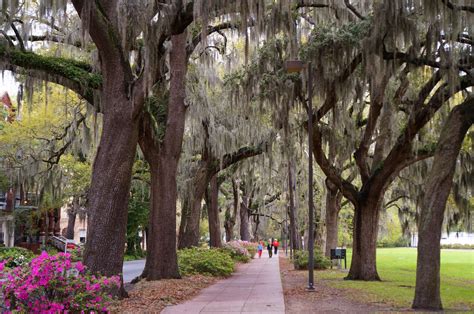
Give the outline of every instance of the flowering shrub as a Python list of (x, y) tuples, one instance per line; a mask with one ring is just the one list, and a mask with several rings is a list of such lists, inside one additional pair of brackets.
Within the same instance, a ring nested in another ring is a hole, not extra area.
[(250, 260), (251, 256), (247, 248), (249, 246), (249, 242), (245, 241), (238, 240), (236, 241), (232, 241), (225, 243), (222, 249), (223, 250), (231, 256), (234, 260), (246, 263)]
[(257, 252), (257, 248), (258, 244), (254, 242), (242, 241), (240, 241), (241, 245), (246, 248), (249, 253), (250, 257), (253, 258), (254, 258)]
[[(96, 277), (87, 272), (82, 262), (72, 263), (70, 253), (60, 253), (56, 255), (48, 255), (47, 251), (32, 260), (28, 265), (20, 266), (6, 272), (6, 281), (0, 283), (0, 290), (2, 294), (3, 302), (6, 310), (33, 313), (42, 313), (47, 312), (51, 313), (67, 311), (71, 312), (92, 311), (107, 311), (108, 303), (112, 300), (107, 290), (119, 285), (119, 277)], [(0, 270), (5, 266), (0, 265)]]

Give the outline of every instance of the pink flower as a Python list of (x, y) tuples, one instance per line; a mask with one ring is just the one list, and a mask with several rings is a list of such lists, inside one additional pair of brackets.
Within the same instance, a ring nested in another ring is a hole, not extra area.
[(81, 262), (77, 262), (75, 266), (76, 269), (81, 273), (84, 271), (85, 267)]

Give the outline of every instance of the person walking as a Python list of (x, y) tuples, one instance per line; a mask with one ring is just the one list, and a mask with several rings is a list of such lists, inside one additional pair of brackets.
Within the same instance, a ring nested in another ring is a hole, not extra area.
[(260, 259), (263, 251), (263, 241), (260, 241), (257, 248), (258, 252), (258, 256)]
[(278, 239), (275, 239), (273, 243), (274, 250), (274, 254), (277, 255), (278, 251), (279, 244)]
[(267, 248), (269, 256), (269, 258), (272, 258), (272, 242), (270, 238), (269, 241), (267, 243)]

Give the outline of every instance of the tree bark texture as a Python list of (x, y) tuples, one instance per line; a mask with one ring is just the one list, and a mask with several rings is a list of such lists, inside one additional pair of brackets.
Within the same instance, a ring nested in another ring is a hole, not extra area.
[(75, 224), (78, 211), (79, 211), (79, 201), (78, 197), (73, 197), (72, 208), (69, 208), (67, 213), (68, 217), (68, 222), (66, 231), (66, 235), (65, 235), (67, 239), (74, 239)]
[(242, 201), (240, 205), (240, 236), (242, 241), (250, 241), (250, 236), (251, 238), (250, 231), (249, 212), (248, 203), (248, 199), (246, 196), (242, 196)]
[(353, 251), (351, 265), (349, 273), (346, 279), (356, 280), (375, 281), (380, 280), (376, 266), (376, 244), (378, 231), (379, 209), (381, 196), (377, 198), (373, 199), (368, 198), (360, 200), (359, 204), (355, 207), (354, 220), (353, 243)]
[(290, 222), (290, 245), (293, 250), (300, 250), (302, 247), (300, 234), (299, 234), (297, 218), (295, 204), (295, 187), (294, 178), (293, 163), (290, 161), (288, 165), (288, 180), (289, 192), (288, 190), (289, 203), (288, 214)]
[(148, 254), (144, 273), (148, 280), (153, 280), (173, 278), (180, 278), (177, 261), (176, 242), (176, 212), (177, 190), (176, 179), (178, 163), (180, 156), (184, 132), (186, 108), (185, 103), (185, 83), (187, 67), (186, 44), (186, 32), (171, 37), (172, 47), (170, 54), (170, 69), (171, 73), (170, 84), (170, 94), (166, 127), (164, 138), (158, 153), (158, 159), (151, 165), (152, 177), (152, 207), (149, 228)]
[(210, 180), (208, 173), (208, 164), (206, 160), (201, 160), (199, 166), (195, 175), (194, 175), (192, 184), (189, 190), (188, 200), (183, 202), (189, 206), (189, 207), (184, 210), (181, 219), (178, 248), (186, 248), (198, 246), (200, 237), (199, 230), (201, 215), (201, 205), (208, 185)]
[(120, 274), (122, 269), (126, 230), (128, 204), (132, 170), (138, 138), (138, 122), (131, 119), (132, 106), (126, 96), (123, 86), (123, 81), (114, 79), (110, 77), (105, 80), (103, 103), (105, 101), (104, 108), (108, 112), (104, 114), (102, 135), (93, 168), (91, 187), (89, 193), (89, 209), (87, 238), (84, 261), (92, 272), (97, 272), (108, 276)]
[(108, 5), (98, 9), (98, 3), (91, 3), (91, 10), (83, 10), (86, 2), (78, 0), (72, 2), (81, 19), (89, 21), (88, 31), (98, 50), (101, 63), (102, 85), (100, 106), (103, 114), (103, 121), (102, 134), (93, 167), (91, 186), (89, 192), (89, 199), (87, 240), (84, 257), (84, 263), (93, 272), (108, 276), (121, 274), (122, 270), (126, 231), (128, 204), (132, 170), (138, 139), (138, 118), (134, 114), (134, 110), (139, 101), (130, 95), (131, 85), (133, 78), (128, 60), (121, 46), (117, 41), (117, 12), (112, 1)]
[(330, 180), (326, 180), (326, 186), (327, 190), (326, 199), (326, 242), (325, 255), (330, 258), (330, 250), (336, 248), (338, 244), (338, 217), (341, 206), (342, 194), (337, 188)]
[(232, 240), (234, 232), (234, 227), (236, 223), (237, 214), (239, 207), (239, 192), (237, 184), (233, 178), (232, 180), (233, 200), (232, 215), (229, 208), (226, 210), (224, 226), (226, 235), (226, 242), (228, 242)]
[(216, 174), (211, 178), (209, 192), (208, 216), (209, 222), (210, 244), (211, 247), (222, 247), (221, 232), (219, 214), (218, 202), (218, 198), (219, 188)]
[(450, 114), (441, 133), (430, 174), (426, 180), (424, 197), (422, 202), (418, 230), (419, 239), (418, 244), (417, 266), (415, 296), (412, 307), (416, 309), (441, 310), (442, 306), (440, 291), (440, 243), (443, 220), (447, 199), (450, 193), (457, 159), (464, 138), (469, 128), (474, 122), (474, 98), (473, 98), (454, 108)]

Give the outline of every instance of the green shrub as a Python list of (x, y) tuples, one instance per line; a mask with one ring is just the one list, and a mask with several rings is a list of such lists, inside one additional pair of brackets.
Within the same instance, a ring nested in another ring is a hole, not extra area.
[[(308, 265), (308, 251), (304, 250), (295, 250), (293, 254), (293, 261), (295, 269), (300, 270), (302, 270), (307, 269)], [(320, 250), (315, 249), (314, 252), (314, 268), (317, 269), (326, 269), (330, 267), (330, 260), (319, 251)]]
[(441, 249), (474, 249), (474, 245), (466, 244), (442, 244), (441, 247)]
[(41, 247), (41, 251), (45, 251), (50, 255), (55, 255), (61, 252), (56, 248), (50, 245), (46, 245), (48, 246), (43, 246)]
[(257, 252), (257, 247), (255, 246), (248, 246), (247, 249), (252, 259), (253, 258), (254, 258)]
[(76, 247), (72, 249), (68, 249), (68, 251), (67, 252), (71, 254), (71, 259), (73, 262), (82, 261), (83, 255), (83, 247), (79, 246), (76, 246)]
[(15, 247), (11, 248), (2, 247), (0, 250), (0, 261), (7, 261), (4, 266), (11, 268), (23, 265), (28, 263), (36, 256), (33, 252), (24, 248), (19, 247)]
[(254, 242), (242, 241), (237, 241), (245, 248), (246, 248), (251, 259), (252, 257), (252, 260), (255, 256), (257, 252), (257, 248), (258, 244)]
[(232, 260), (236, 262), (240, 262), (245, 263), (249, 262), (251, 258), (250, 258), (248, 254), (242, 254), (238, 251), (233, 248), (228, 246), (225, 246), (219, 249), (219, 250), (225, 254), (231, 257)]
[(377, 241), (377, 247), (380, 248), (385, 248), (404, 247), (408, 247), (410, 242), (410, 240), (403, 236), (401, 236), (394, 240), (392, 240), (385, 238), (381, 240)]
[(178, 251), (178, 264), (181, 275), (185, 275), (200, 274), (208, 276), (230, 276), (234, 269), (234, 263), (230, 255), (219, 249), (188, 248), (190, 249), (183, 249)]

